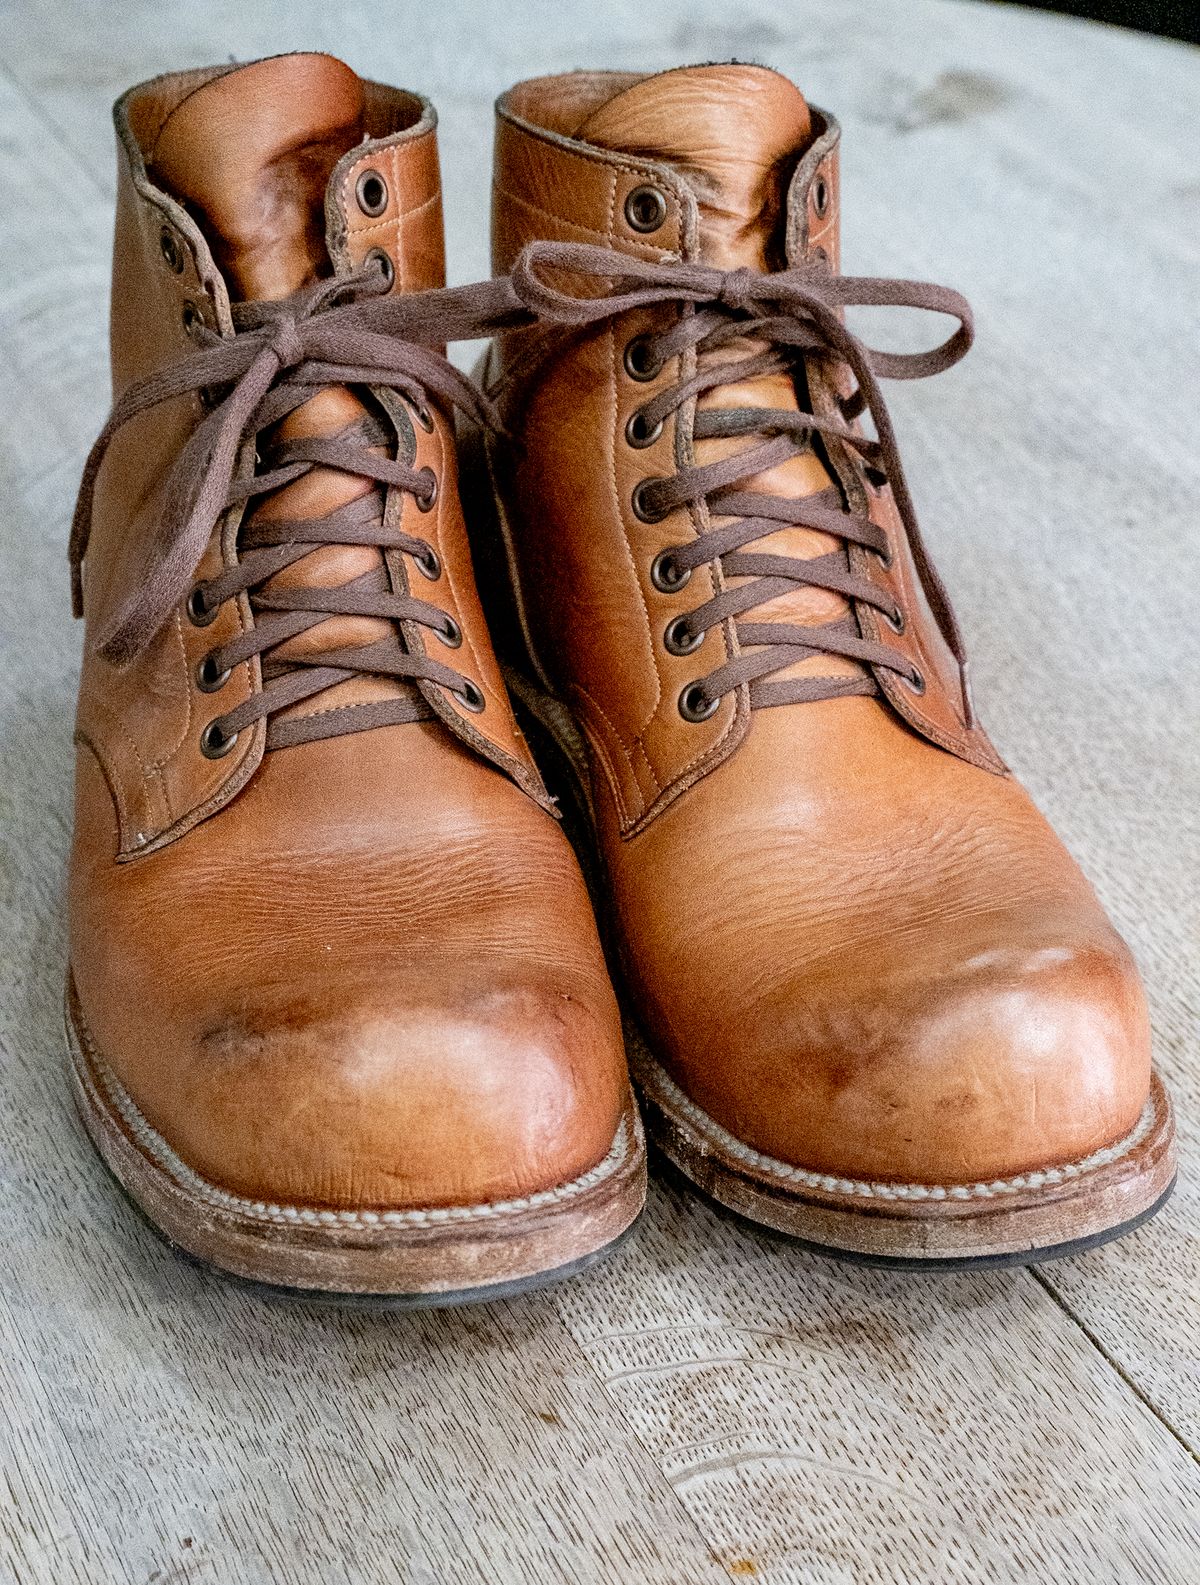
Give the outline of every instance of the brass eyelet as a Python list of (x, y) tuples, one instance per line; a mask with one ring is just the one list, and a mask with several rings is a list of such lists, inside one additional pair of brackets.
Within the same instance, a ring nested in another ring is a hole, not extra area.
[(923, 695), (926, 691), (926, 680), (922, 672), (914, 666), (911, 673), (899, 673), (901, 681), (917, 696)]
[(197, 331), (204, 326), (205, 322), (201, 312), (195, 303), (189, 300), (185, 302), (182, 309), (181, 318), (184, 331), (189, 338), (195, 340)]
[(684, 588), (691, 578), (692, 568), (680, 567), (676, 562), (671, 549), (665, 549), (656, 555), (651, 565), (650, 572), (651, 581), (655, 588), (664, 593), (674, 593)]
[(450, 690), (464, 707), (473, 713), (482, 713), (486, 705), (486, 700), (480, 688), (470, 679), (464, 679), (462, 687)]
[(818, 218), (824, 218), (828, 214), (830, 201), (830, 192), (828, 183), (823, 175), (818, 175), (813, 185), (812, 192), (814, 212)]
[(426, 404), (422, 403), (413, 405), (411, 409), (413, 416), (422, 429), (428, 433), (434, 430), (434, 422), (430, 408)]
[(631, 494), (631, 507), (634, 514), (640, 521), (651, 524), (662, 521), (669, 513), (654, 507), (645, 499), (649, 490), (659, 480), (647, 478), (638, 482)]
[(231, 669), (220, 669), (216, 666), (212, 653), (205, 655), (196, 668), (195, 677), (197, 687), (204, 693), (214, 693), (220, 690), (231, 676)]
[(664, 633), (664, 646), (669, 654), (676, 656), (685, 656), (692, 653), (702, 645), (706, 636), (706, 629), (694, 633), (690, 628), (687, 617), (679, 617), (668, 623)]
[(663, 362), (654, 352), (652, 339), (648, 334), (635, 337), (626, 345), (623, 356), (624, 369), (630, 378), (643, 383), (654, 380), (662, 370)]
[(390, 290), (394, 282), (395, 274), (395, 268), (391, 256), (384, 250), (380, 248), (373, 248), (365, 255), (364, 264), (376, 263), (380, 266), (387, 289)]
[(160, 233), (160, 251), (165, 262), (174, 273), (178, 274), (183, 272), (186, 261), (184, 249), (172, 230), (168, 226), (163, 226)]
[(651, 426), (647, 426), (641, 410), (635, 410), (628, 420), (625, 431), (627, 443), (635, 449), (642, 449), (655, 443), (661, 436), (664, 426), (663, 421), (659, 420)]
[(627, 222), (634, 231), (645, 234), (658, 230), (665, 222), (668, 211), (666, 199), (659, 189), (650, 185), (643, 185), (632, 189), (625, 199), (624, 211)]
[(437, 581), (440, 577), (442, 568), (440, 558), (436, 550), (431, 545), (419, 552), (414, 554), (413, 559), (418, 569), (424, 577), (431, 581)]
[(435, 634), (445, 646), (452, 649), (461, 647), (463, 640), (462, 630), (456, 620), (447, 614), (442, 627), (434, 628)]
[(209, 625), (215, 620), (220, 606), (209, 607), (206, 603), (204, 585), (196, 585), (189, 593), (186, 604), (186, 613), (190, 622), (197, 627), (203, 627)]
[(692, 723), (702, 722), (710, 718), (720, 706), (720, 697), (710, 698), (701, 684), (695, 682), (683, 689), (679, 696), (678, 703), (679, 712), (683, 719)]
[(426, 490), (414, 497), (420, 512), (427, 513), (432, 510), (438, 499), (439, 487), (437, 476), (431, 468), (426, 468), (421, 471), (428, 480)]
[(237, 742), (238, 733), (226, 734), (221, 727), (218, 717), (206, 726), (201, 734), (199, 742), (201, 753), (208, 759), (219, 759), (229, 752)]
[(893, 611), (881, 611), (881, 617), (888, 627), (896, 634), (903, 634), (906, 629), (906, 621), (904, 613), (898, 604)]
[(367, 168), (360, 175), (356, 184), (356, 200), (362, 213), (370, 217), (379, 217), (388, 206), (388, 190), (386, 182), (379, 172), (371, 168)]

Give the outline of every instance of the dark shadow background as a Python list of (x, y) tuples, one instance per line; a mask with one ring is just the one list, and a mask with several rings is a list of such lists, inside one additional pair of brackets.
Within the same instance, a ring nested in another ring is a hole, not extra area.
[(1040, 0), (1039, 9), (1056, 11), (1135, 29), (1200, 43), (1200, 0)]

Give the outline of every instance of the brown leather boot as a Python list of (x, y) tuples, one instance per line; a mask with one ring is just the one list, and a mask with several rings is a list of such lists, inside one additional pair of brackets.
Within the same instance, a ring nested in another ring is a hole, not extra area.
[(87, 627), (79, 714), (68, 1027), (79, 1106), (100, 1153), (134, 1199), (176, 1244), (241, 1276), (304, 1288), (398, 1296), (419, 1303), (489, 1297), (590, 1263), (630, 1225), (644, 1200), (644, 1151), (630, 1095), (618, 1016), (583, 881), (511, 714), (474, 586), (457, 486), (453, 407), (483, 408), (438, 343), (486, 329), (490, 287), (445, 293), (435, 114), (419, 96), (368, 83), (326, 55), (300, 55), (163, 77), (134, 89), (116, 104), (119, 171), (112, 309), (114, 412), (84, 474), (73, 549)]
[[(518, 443), (488, 445), (499, 522), (493, 559), (512, 576), (506, 635), (519, 699), (577, 780), (603, 877), (599, 887), (630, 1016), (648, 1125), (671, 1160), (720, 1202), (762, 1223), (840, 1253), (901, 1262), (1034, 1259), (1113, 1235), (1161, 1205), (1174, 1175), (1169, 1101), (1152, 1069), (1146, 1010), (1135, 967), (1086, 881), (995, 752), (971, 710), (960, 633), (920, 535), (877, 377), (936, 373), (970, 345), (969, 308), (955, 293), (913, 283), (845, 278), (838, 273), (838, 127), (778, 74), (754, 66), (706, 66), (653, 75), (586, 73), (521, 83), (499, 101), (494, 198), (494, 262), (538, 321), (497, 341), (486, 376)], [(934, 309), (960, 319), (958, 331), (930, 354), (872, 352), (845, 327), (844, 307), (878, 303)]]

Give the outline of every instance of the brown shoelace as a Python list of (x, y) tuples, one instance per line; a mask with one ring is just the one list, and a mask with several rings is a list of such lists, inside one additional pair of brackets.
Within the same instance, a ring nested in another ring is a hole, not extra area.
[[(336, 587), (263, 588), (271, 578), (324, 545), (358, 545), (404, 553), (430, 581), (441, 575), (434, 546), (393, 526), (385, 509), (386, 487), (413, 496), (423, 510), (432, 508), (439, 483), (433, 473), (400, 459), (392, 426), (371, 415), (333, 436), (264, 443), (252, 477), (236, 478), (242, 450), (325, 387), (385, 387), (404, 398), (420, 422), (428, 423), (428, 402), (459, 408), (477, 422), (497, 424), (489, 403), (440, 352), (446, 341), (489, 335), (497, 308), (512, 303), (504, 282), (385, 298), (383, 272), (374, 264), (351, 276), (322, 282), (287, 299), (236, 304), (232, 338), (201, 328), (196, 351), (128, 388), (120, 397), (87, 459), (74, 516), (70, 547), (74, 611), (82, 614), (82, 577), (97, 477), (111, 440), (131, 418), (163, 402), (201, 391), (210, 407), (175, 461), (157, 531), (137, 548), (129, 598), (97, 633), (96, 648), (118, 666), (136, 658), (182, 602), (196, 625), (209, 623), (222, 604), (246, 592), (255, 616), (254, 626), (208, 653), (197, 674), (200, 688), (216, 692), (236, 665), (260, 655), (263, 688), (206, 727), (201, 746), (211, 758), (227, 751), (240, 731), (266, 717), (267, 749), (432, 715), (414, 684), (423, 680), (453, 691), (468, 709), (481, 710), (485, 701), (475, 683), (445, 663), (406, 647), (399, 626), (383, 640), (280, 660), (271, 653), (288, 640), (337, 614), (420, 625), (452, 649), (462, 642), (454, 619), (435, 604), (394, 588), (385, 565)], [(269, 519), (247, 515), (238, 533), (238, 560), (211, 581), (195, 583), (197, 569), (223, 513), (295, 481), (318, 466), (373, 481), (370, 491), (318, 518)], [(362, 673), (407, 683), (399, 697), (277, 721), (278, 712)]]
[[(972, 721), (964, 647), (950, 601), (924, 545), (879, 380), (919, 378), (945, 370), (967, 353), (973, 334), (970, 307), (956, 291), (924, 283), (832, 275), (824, 264), (769, 273), (642, 260), (591, 244), (536, 242), (526, 246), (512, 273), (514, 291), (540, 324), (578, 330), (641, 308), (662, 306), (684, 311), (667, 329), (634, 340), (625, 361), (638, 378), (653, 379), (667, 361), (694, 348), (698, 371), (655, 394), (633, 417), (628, 434), (633, 445), (651, 444), (667, 418), (708, 391), (768, 374), (801, 370), (806, 354), (841, 361), (852, 370), (856, 386), (834, 417), (804, 411), (744, 408), (695, 411), (692, 433), (696, 440), (742, 438), (753, 443), (729, 458), (640, 482), (631, 501), (635, 514), (649, 523), (698, 502), (723, 523), (656, 557), (651, 578), (663, 590), (679, 590), (700, 565), (718, 562), (727, 577), (748, 580), (725, 588), (667, 628), (667, 648), (682, 655), (698, 647), (710, 627), (733, 620), (739, 653), (682, 693), (679, 708), (686, 719), (705, 720), (731, 690), (747, 683), (752, 708), (880, 691), (872, 674), (772, 680), (774, 674), (812, 655), (838, 656), (898, 674), (915, 693), (924, 692), (925, 678), (899, 650), (862, 634), (853, 616), (821, 625), (735, 620), (798, 586), (828, 590), (876, 609), (899, 632), (907, 619), (886, 590), (852, 570), (847, 548), (809, 559), (749, 552), (742, 548), (786, 524), (806, 527), (868, 549), (888, 565), (892, 554), (884, 529), (847, 507), (837, 488), (798, 498), (780, 498), (739, 488), (747, 480), (803, 452), (817, 433), (844, 442), (861, 456), (873, 486), (890, 483), (926, 597), (961, 671), (964, 708)], [(867, 306), (906, 307), (951, 315), (960, 325), (944, 343), (921, 353), (890, 353), (869, 348), (844, 325), (840, 309)], [(855, 419), (869, 412), (877, 439), (862, 433)], [(735, 353), (726, 360), (701, 357), (723, 347)]]

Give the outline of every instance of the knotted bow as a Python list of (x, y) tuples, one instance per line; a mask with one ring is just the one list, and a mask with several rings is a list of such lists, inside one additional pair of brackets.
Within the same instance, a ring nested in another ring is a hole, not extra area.
[[(969, 303), (956, 291), (929, 283), (868, 277), (843, 277), (816, 265), (765, 274), (742, 267), (729, 271), (693, 263), (644, 260), (591, 244), (533, 242), (519, 256), (510, 278), (516, 295), (540, 321), (578, 327), (648, 306), (686, 302), (702, 307), (713, 305), (762, 320), (791, 319), (800, 333), (794, 345), (816, 345), (812, 332), (845, 358), (858, 375), (861, 363), (878, 378), (918, 379), (944, 371), (965, 356), (973, 341), (973, 319)], [(868, 348), (845, 327), (837, 311), (846, 307), (902, 307), (947, 314), (959, 320), (958, 328), (940, 345), (920, 353), (894, 353)], [(753, 322), (740, 333), (755, 334)]]
[[(756, 578), (753, 590), (730, 590), (695, 613), (686, 637), (698, 643), (706, 626), (807, 583), (886, 609), (891, 603), (871, 581), (848, 572), (843, 554), (810, 559), (738, 554), (743, 546), (787, 523), (814, 528), (887, 555), (886, 537), (870, 519), (848, 511), (832, 492), (788, 502), (735, 487), (796, 454), (815, 431), (847, 444), (890, 483), (927, 599), (962, 672), (964, 705), (971, 720), (964, 645), (949, 599), (924, 545), (879, 380), (921, 378), (943, 371), (965, 356), (974, 336), (970, 306), (956, 291), (926, 283), (836, 275), (818, 263), (768, 274), (744, 268), (726, 271), (695, 263), (645, 260), (592, 244), (534, 242), (520, 254), (511, 276), (514, 293), (540, 324), (577, 330), (649, 307), (690, 305), (691, 312), (650, 338), (658, 347), (657, 365), (691, 347), (705, 353), (739, 342), (743, 357), (700, 359), (695, 374), (652, 397), (640, 412), (648, 434), (670, 413), (715, 387), (794, 368), (799, 354), (838, 359), (852, 370), (856, 386), (831, 417), (793, 410), (709, 409), (695, 413), (695, 438), (765, 435), (765, 442), (706, 466), (683, 469), (672, 478), (645, 481), (637, 504), (640, 515), (654, 517), (703, 498), (722, 515), (742, 514), (742, 522), (704, 534), (672, 554), (675, 571), (681, 575), (720, 555), (730, 576)], [(924, 685), (897, 651), (859, 636), (846, 621), (820, 627), (738, 624), (740, 640), (774, 647), (724, 666), (701, 685), (709, 703), (737, 683), (751, 683), (751, 703), (768, 704), (874, 690), (873, 684), (842, 678), (769, 683), (760, 680), (811, 653), (833, 654), (894, 670)], [(841, 310), (861, 307), (901, 307), (947, 314), (959, 322), (948, 339), (927, 351), (904, 353), (872, 349), (845, 325)], [(877, 437), (865, 435), (853, 420), (868, 411)], [(890, 613), (893, 626), (903, 623), (903, 613)]]
[(246, 484), (233, 483), (239, 454), (246, 437), (267, 428), (324, 386), (356, 384), (387, 388), (422, 406), (427, 398), (460, 408), (479, 423), (496, 425), (493, 408), (471, 383), (448, 363), (439, 348), (448, 341), (489, 335), (512, 300), (506, 282), (385, 297), (383, 274), (373, 266), (352, 276), (324, 281), (285, 300), (236, 304), (232, 311), (236, 334), (225, 338), (204, 327), (196, 331), (197, 347), (190, 355), (131, 385), (121, 394), (88, 456), (74, 513), (69, 550), (74, 614), (82, 614), (82, 568), (91, 528), (96, 481), (112, 440), (131, 419), (163, 403), (200, 391), (217, 398), (178, 454), (167, 485), (163, 510), (154, 530), (134, 549), (130, 596), (96, 635), (97, 650), (118, 665), (136, 658), (186, 596), (222, 512), (239, 501), (290, 482), (321, 461), (421, 495), (430, 485), (424, 473), (359, 446), (351, 463), (335, 441), (293, 445), (291, 461)]

